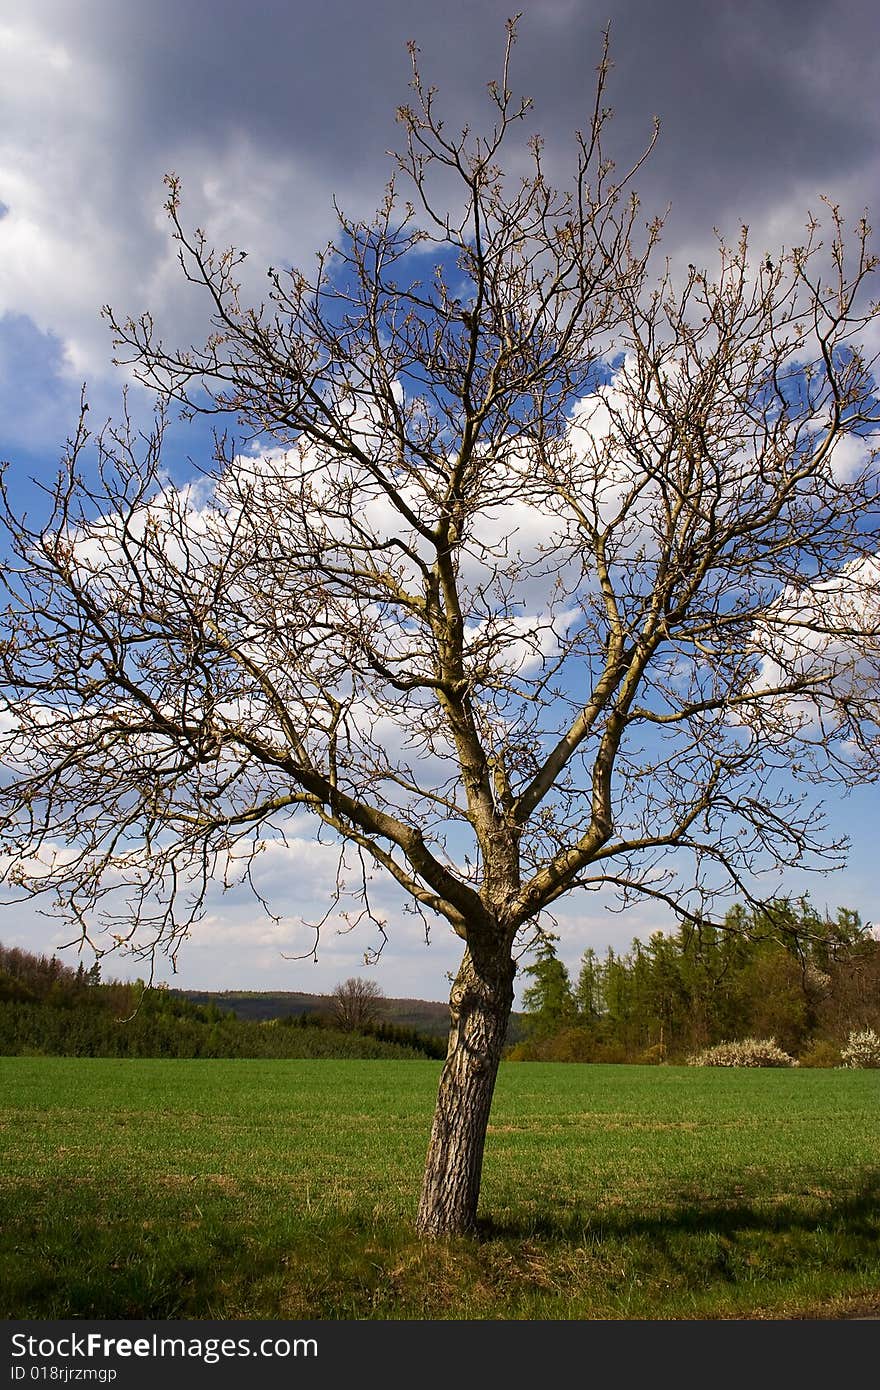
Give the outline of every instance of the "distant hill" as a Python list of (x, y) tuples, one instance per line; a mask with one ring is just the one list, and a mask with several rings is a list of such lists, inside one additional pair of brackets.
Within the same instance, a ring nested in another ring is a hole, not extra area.
[[(0, 1053), (11, 1055), (23, 1050), (38, 1053), (107, 1056), (191, 1056), (444, 1055), (449, 1023), (448, 1005), (437, 1001), (382, 997), (378, 1024), (363, 1035), (341, 1034), (332, 1024), (332, 996), (300, 992), (212, 991), (173, 990), (163, 986), (143, 993), (143, 984), (102, 980), (100, 966), (70, 968), (55, 957), (39, 956), (0, 944)], [(513, 1014), (506, 1039), (511, 1046), (524, 1038), (524, 1015)], [(259, 1027), (277, 1020), (279, 1028)]]
[[(328, 1015), (332, 1007), (332, 996), (299, 992), (205, 991), (177, 991), (191, 1002), (200, 1005), (212, 1005), (235, 1014), (240, 1019), (264, 1021), (270, 1019), (313, 1014)], [(446, 1003), (408, 998), (382, 998), (382, 1020), (392, 1025), (411, 1029), (428, 1036), (446, 1037), (449, 1025), (449, 1011)], [(507, 1037), (508, 1043), (518, 1042), (525, 1035), (524, 1015), (512, 1014)]]
[(444, 1036), (424, 1034), (386, 1019), (363, 1031), (343, 1031), (327, 1019), (327, 1009), (314, 1007), (315, 995), (300, 1001), (300, 1007), (257, 1013), (252, 1008), (243, 1015), (228, 1006), (221, 1008), (210, 994), (202, 994), (198, 1001), (164, 986), (145, 990), (142, 983), (104, 982), (97, 963), (87, 972), (81, 963), (76, 971), (52, 958), (0, 945), (0, 1055), (57, 1055), (102, 1057), (249, 1058), (352, 1058), (439, 1059), (446, 1051)]

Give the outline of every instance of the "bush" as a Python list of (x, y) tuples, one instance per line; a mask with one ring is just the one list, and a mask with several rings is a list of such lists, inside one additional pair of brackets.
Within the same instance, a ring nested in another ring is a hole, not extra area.
[(507, 1060), (515, 1061), (592, 1062), (598, 1059), (595, 1055), (596, 1045), (592, 1034), (586, 1029), (571, 1027), (549, 1037), (525, 1039), (512, 1046), (506, 1054)]
[(570, 1027), (549, 1038), (534, 1038), (523, 1040), (512, 1047), (504, 1054), (507, 1060), (516, 1062), (531, 1061), (606, 1063), (622, 1064), (632, 1060), (623, 1044), (598, 1042), (592, 1032), (586, 1028)]
[(880, 1068), (880, 1036), (873, 1030), (869, 1028), (862, 1031), (850, 1032), (846, 1045), (841, 1051), (841, 1059), (844, 1067), (853, 1069)]
[(799, 1066), (807, 1068), (833, 1068), (841, 1066), (841, 1055), (839, 1047), (830, 1041), (821, 1039), (811, 1042), (801, 1054), (799, 1060)]
[(589, 1062), (594, 1060), (595, 1040), (588, 1030), (572, 1027), (564, 1029), (545, 1043), (542, 1055), (545, 1060), (567, 1062)]
[(616, 1065), (628, 1063), (632, 1060), (624, 1043), (610, 1041), (597, 1043), (591, 1058), (592, 1062)]
[(775, 1038), (764, 1039), (746, 1038), (741, 1040), (724, 1041), (687, 1058), (687, 1065), (725, 1067), (790, 1067), (798, 1065), (796, 1060), (777, 1046)]

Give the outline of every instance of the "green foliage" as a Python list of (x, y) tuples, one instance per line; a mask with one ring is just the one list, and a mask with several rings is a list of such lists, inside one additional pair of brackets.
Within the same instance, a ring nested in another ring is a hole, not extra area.
[(243, 1020), (213, 1004), (197, 1005), (178, 992), (163, 988), (149, 989), (143, 984), (101, 983), (99, 966), (74, 971), (57, 961), (0, 946), (0, 1054), (9, 1055), (126, 1058), (413, 1058), (445, 1055), (443, 1040), (421, 1036), (413, 1030), (386, 1025), (363, 1032), (343, 1032), (306, 1015), (278, 1020)]
[(683, 926), (674, 934), (655, 933), (646, 944), (636, 940), (628, 953), (610, 951), (601, 960), (591, 948), (584, 953), (576, 987), (572, 991), (565, 965), (557, 957), (552, 938), (547, 940), (526, 972), (533, 982), (524, 994), (524, 1004), (531, 1014), (527, 1039), (507, 1054), (514, 1060), (640, 1061), (652, 1063), (678, 1061), (727, 1040), (773, 1036), (783, 1051), (799, 1057), (822, 1044), (838, 1053), (853, 1028), (880, 1028), (880, 945), (852, 909), (841, 908), (834, 918), (820, 916), (807, 898), (769, 902), (760, 911), (733, 907), (720, 925)]
[(530, 1037), (539, 1039), (551, 1036), (575, 1020), (577, 1011), (567, 968), (558, 958), (553, 942), (555, 938), (545, 934), (539, 944), (536, 957), (524, 970), (532, 982), (523, 993), (523, 1006), (530, 1016), (528, 1032)]
[(436, 1036), (422, 1034), (413, 1028), (386, 1022), (373, 1024), (367, 1031), (367, 1035), (402, 1048), (410, 1049), (424, 1057), (442, 1060), (447, 1056), (447, 1039)]
[(839, 1047), (833, 1043), (822, 1039), (818, 1039), (811, 1042), (801, 1053), (799, 1059), (800, 1068), (835, 1068), (841, 1066), (841, 1052)]

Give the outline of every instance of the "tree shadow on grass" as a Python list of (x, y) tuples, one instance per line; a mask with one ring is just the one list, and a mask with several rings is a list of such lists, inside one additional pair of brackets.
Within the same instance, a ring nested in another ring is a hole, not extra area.
[(729, 1196), (696, 1196), (685, 1191), (657, 1202), (655, 1210), (647, 1212), (637, 1204), (602, 1205), (590, 1213), (582, 1208), (553, 1209), (527, 1217), (488, 1214), (478, 1223), (478, 1239), (511, 1241), (535, 1238), (550, 1244), (616, 1241), (645, 1238), (655, 1241), (710, 1234), (730, 1238), (747, 1231), (775, 1236), (802, 1233), (814, 1236), (820, 1231), (843, 1230), (855, 1237), (877, 1239), (880, 1232), (880, 1169), (848, 1191), (830, 1195), (805, 1192), (777, 1198), (755, 1191), (750, 1199), (737, 1193)]
[(163, 1209), (133, 1193), (127, 1204), (102, 1201), (99, 1193), (70, 1207), (63, 1192), (45, 1193), (39, 1208), (20, 1209), (7, 1229), (5, 1317), (290, 1318), (632, 1317), (681, 1316), (695, 1295), (710, 1306), (776, 1306), (789, 1291), (808, 1300), (824, 1287), (855, 1291), (880, 1273), (880, 1170), (849, 1190), (833, 1194), (795, 1191), (777, 1200), (758, 1191), (709, 1196), (681, 1190), (656, 1199), (651, 1209), (637, 1198), (588, 1212), (584, 1206), (486, 1216), (475, 1239), (437, 1242), (419, 1240), (411, 1224), (362, 1209), (280, 1221), (270, 1206), (245, 1213), (236, 1197), (167, 1199)]

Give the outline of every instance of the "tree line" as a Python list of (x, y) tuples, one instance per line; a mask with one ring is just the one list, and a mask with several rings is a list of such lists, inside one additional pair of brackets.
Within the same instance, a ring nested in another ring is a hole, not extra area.
[(102, 982), (99, 962), (87, 970), (81, 963), (76, 970), (53, 958), (0, 945), (0, 1055), (57, 1055), (110, 1057), (243, 1058), (418, 1058), (443, 1056), (446, 1041), (377, 1019), (363, 1020), (361, 1028), (340, 1028), (328, 1017), (304, 1015), (261, 1021), (243, 1020), (213, 1004), (195, 1004), (179, 992), (164, 987), (148, 988), (144, 982)]
[[(880, 1027), (880, 943), (854, 910), (840, 907), (834, 917), (820, 915), (807, 898), (769, 902), (762, 910), (733, 906), (721, 924), (683, 925), (673, 934), (654, 933), (646, 943), (635, 939), (627, 952), (585, 950), (575, 981), (558, 955), (553, 935), (545, 935), (525, 973), (530, 980), (524, 996), (526, 1038), (507, 1049), (508, 1059), (613, 1062), (679, 1062), (700, 1049), (749, 1036), (770, 1037), (806, 1065), (835, 1065), (852, 1030)], [(447, 1041), (383, 1019), (378, 998), (352, 999), (352, 980), (336, 988), (331, 1011), (259, 1021), (243, 1019), (213, 1003), (195, 1003), (175, 990), (101, 979), (100, 965), (69, 967), (59, 960), (0, 945), (0, 1054), (136, 1057), (443, 1057)]]
[(535, 1060), (675, 1062), (722, 1040), (769, 1036), (804, 1064), (834, 1065), (851, 1030), (880, 1027), (880, 943), (853, 909), (840, 908), (834, 917), (820, 915), (807, 898), (771, 902), (761, 909), (731, 908), (720, 925), (686, 924), (672, 934), (654, 933), (646, 944), (636, 939), (628, 951), (600, 956), (591, 947), (583, 953), (577, 978), (573, 981), (550, 935), (544, 937), (526, 973), (531, 981), (522, 999), (529, 1018), (527, 1039), (508, 1052), (514, 1060)]

